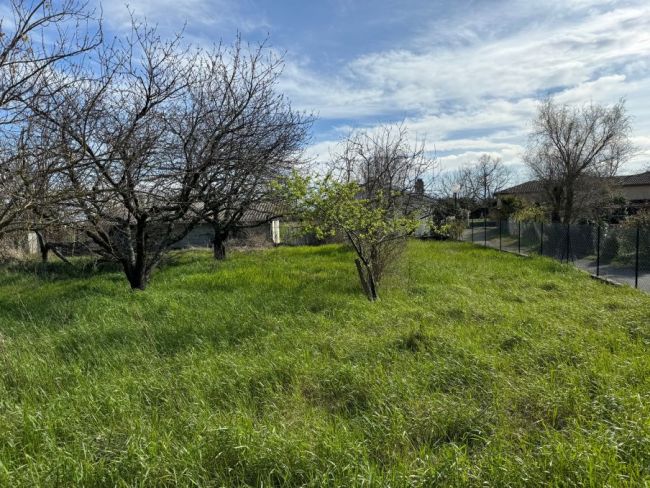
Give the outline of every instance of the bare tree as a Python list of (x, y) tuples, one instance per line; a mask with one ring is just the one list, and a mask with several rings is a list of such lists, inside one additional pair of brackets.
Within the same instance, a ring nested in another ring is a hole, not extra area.
[[(225, 64), (210, 65), (218, 71), (205, 79), (193, 89), (194, 107), (183, 116), (179, 133), (186, 149), (185, 154), (188, 159), (207, 168), (198, 182), (201, 187), (198, 204), (192, 208), (200, 218), (211, 225), (214, 231), (213, 252), (215, 259), (225, 259), (225, 241), (232, 235), (248, 226), (261, 224), (279, 216), (280, 210), (272, 198), (272, 183), (282, 176), (286, 176), (300, 161), (300, 151), (305, 141), (312, 117), (293, 111), (284, 97), (275, 90), (284, 60), (267, 52), (263, 44), (252, 50), (244, 48), (239, 39), (227, 53), (229, 60), (228, 71), (224, 71)], [(192, 130), (183, 130), (190, 125)]]
[(5, 195), (9, 198), (5, 202), (4, 210), (11, 209), (15, 212), (7, 218), (0, 218), (0, 232), (22, 232), (26, 236), (28, 230), (36, 233), (43, 261), (46, 261), (50, 250), (62, 259), (66, 260), (53, 243), (48, 242), (44, 235), (56, 233), (54, 229), (60, 226), (65, 219), (65, 214), (58, 204), (67, 197), (65, 180), (60, 172), (61, 168), (54, 141), (49, 139), (34, 122), (34, 117), (28, 117), (21, 122), (22, 129), (17, 142), (7, 145), (7, 150), (15, 152), (13, 163), (7, 162), (6, 180), (2, 186), (5, 190), (10, 189)]
[(95, 59), (98, 75), (84, 71), (78, 73), (75, 82), (66, 89), (39, 100), (44, 106), (33, 107), (43, 125), (60, 138), (62, 166), (72, 193), (69, 204), (78, 216), (77, 222), (102, 256), (121, 264), (132, 289), (144, 289), (151, 272), (171, 245), (184, 237), (194, 223), (183, 221), (189, 210), (196, 171), (187, 165), (182, 156), (182, 146), (170, 129), (174, 119), (187, 100), (189, 86), (196, 81), (200, 68), (196, 57), (180, 47), (180, 37), (163, 42), (153, 30), (144, 25), (134, 26), (131, 36), (115, 46), (104, 48)]
[(480, 156), (477, 162), (464, 170), (464, 176), (461, 186), (470, 198), (471, 198), (485, 208), (494, 197), (495, 193), (505, 188), (509, 183), (511, 178), (511, 174), (509, 170), (502, 162), (500, 158), (485, 154)]
[(525, 162), (531, 172), (540, 183), (551, 212), (552, 221), (570, 223), (582, 214), (596, 207), (602, 200), (609, 178), (615, 175), (620, 167), (632, 154), (633, 148), (629, 138), (631, 127), (623, 99), (611, 107), (592, 104), (576, 107), (556, 104), (553, 99), (548, 99), (540, 104), (529, 139)]
[[(182, 46), (180, 36), (165, 42), (147, 25), (135, 25), (129, 38), (101, 52), (96, 61), (100, 75), (80, 73), (72, 88), (51, 95), (53, 107), (35, 108), (45, 126), (60, 136), (62, 167), (72, 191), (71, 205), (79, 216), (78, 223), (101, 255), (120, 264), (133, 290), (145, 288), (151, 273), (168, 249), (187, 235), (206, 215), (206, 203), (211, 204), (219, 174), (227, 185), (239, 191), (236, 178), (239, 165), (251, 164), (251, 173), (257, 175), (251, 159), (260, 165), (266, 142), (272, 139), (262, 130), (247, 132), (258, 117), (264, 119), (271, 98), (259, 94), (267, 89), (263, 77), (242, 60), (247, 52), (238, 40), (230, 50), (221, 45), (209, 50), (195, 50)], [(248, 60), (264, 55), (262, 46)]]
[(344, 182), (356, 182), (363, 190), (364, 196), (370, 199), (381, 195), (383, 205), (407, 212), (420, 207), (422, 200), (422, 195), (430, 191), (437, 159), (427, 156), (424, 141), (410, 141), (407, 126), (401, 125), (384, 125), (372, 131), (358, 131), (351, 134), (342, 144), (342, 148), (339, 153), (334, 155), (332, 171), (336, 178)]
[[(454, 198), (454, 202), (461, 201), (470, 208), (483, 208), (485, 212), (497, 192), (507, 187), (511, 180), (511, 170), (502, 163), (501, 159), (484, 153), (474, 164), (461, 167), (455, 170), (444, 173), (437, 178), (436, 184), (437, 194), (443, 198)], [(453, 215), (457, 213), (456, 203), (454, 203)], [(452, 209), (446, 208), (447, 213)]]
[(61, 147), (57, 147), (57, 141), (51, 139), (52, 134), (40, 130), (36, 123), (28, 124), (31, 148), (27, 156), (29, 163), (22, 172), (24, 197), (28, 203), (22, 218), (22, 231), (29, 230), (35, 235), (42, 261), (47, 262), (50, 251), (64, 262), (69, 262), (63, 253), (74, 239), (75, 227), (79, 216), (69, 202), (74, 195), (74, 189), (66, 177), (67, 168), (64, 161), (59, 156)]
[(0, 152), (0, 235), (14, 231), (26, 231), (30, 226), (35, 208), (35, 197), (43, 203), (44, 194), (33, 190), (42, 185), (52, 167), (42, 140), (35, 141), (32, 132), (32, 115), (29, 109), (34, 100), (46, 92), (55, 92), (54, 79), (63, 80), (61, 76), (52, 76), (56, 72), (65, 72), (73, 61), (96, 48), (102, 40), (101, 25), (84, 3), (76, 0), (65, 0), (60, 2), (42, 1), (12, 0), (9, 4), (9, 15), (0, 20), (0, 137), (2, 141)]

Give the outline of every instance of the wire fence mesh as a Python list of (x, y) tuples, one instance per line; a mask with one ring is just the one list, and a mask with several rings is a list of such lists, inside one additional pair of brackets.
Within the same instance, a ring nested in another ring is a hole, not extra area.
[(638, 288), (650, 292), (650, 227), (646, 226), (633, 227), (620, 225), (601, 225), (500, 221), (483, 220), (471, 221), (463, 233), (461, 240), (484, 246), (525, 255), (543, 255), (566, 263), (570, 263), (595, 275)]

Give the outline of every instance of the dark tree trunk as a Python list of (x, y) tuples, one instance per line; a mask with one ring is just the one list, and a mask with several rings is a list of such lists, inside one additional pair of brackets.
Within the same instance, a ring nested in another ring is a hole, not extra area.
[(70, 261), (58, 250), (56, 246), (52, 245), (48, 245), (48, 248), (62, 261), (67, 264), (70, 264)]
[(371, 301), (376, 301), (378, 298), (376, 282), (369, 269), (361, 260), (357, 258), (355, 262), (359, 276), (362, 287), (367, 297)]
[(213, 256), (215, 260), (224, 260), (226, 257), (226, 250), (225, 245), (223, 240), (219, 239), (215, 236), (213, 243)]
[(359, 276), (360, 281), (365, 294), (370, 300), (370, 292), (368, 283), (366, 278), (365, 271), (361, 262), (359, 258), (355, 259), (355, 265), (356, 265)]
[(141, 219), (136, 223), (135, 252), (134, 260), (125, 264), (124, 269), (128, 280), (133, 290), (143, 290), (146, 288), (148, 279), (148, 271), (146, 263), (146, 219)]
[(41, 232), (36, 231), (35, 233), (36, 235), (42, 262), (47, 263), (48, 261), (50, 248), (44, 237)]
[(571, 223), (573, 216), (573, 209), (574, 193), (572, 188), (567, 188), (564, 209), (564, 215), (563, 222), (567, 224)]
[(229, 235), (228, 231), (225, 231), (218, 226), (213, 224), (214, 234), (212, 244), (213, 252), (213, 256), (215, 260), (224, 260), (226, 257), (226, 252), (225, 243)]
[(375, 301), (378, 299), (377, 284), (375, 279), (371, 271), (369, 269), (368, 272), (368, 281), (370, 294), (369, 297), (370, 301)]
[(40, 248), (41, 259), (42, 263), (47, 263), (49, 259), (49, 248), (47, 245)]
[(554, 186), (552, 189), (550, 194), (551, 198), (551, 223), (558, 223), (562, 221), (563, 196), (564, 192), (563, 188), (559, 186)]
[(124, 265), (124, 270), (132, 290), (144, 290), (147, 285), (147, 274), (145, 269), (136, 265)]

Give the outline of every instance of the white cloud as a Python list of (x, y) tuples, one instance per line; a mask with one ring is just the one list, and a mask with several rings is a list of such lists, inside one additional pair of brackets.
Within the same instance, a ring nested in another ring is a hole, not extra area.
[(214, 33), (208, 38), (202, 34), (203, 30), (218, 27), (233, 27), (243, 32), (247, 32), (269, 26), (263, 18), (248, 15), (244, 15), (244, 11), (253, 12), (257, 10), (249, 8), (249, 0), (114, 0), (101, 3), (104, 17), (112, 29), (119, 30), (131, 28), (131, 11), (138, 20), (146, 19), (149, 24), (156, 25), (163, 32), (177, 32), (186, 26), (185, 30), (187, 37), (198, 43), (205, 41), (216, 42), (220, 39)]
[[(519, 165), (526, 141), (526, 134), (539, 98), (550, 92), (555, 93), (559, 101), (569, 103), (612, 103), (624, 96), (633, 119), (634, 141), (640, 151), (625, 170), (632, 171), (643, 168), (650, 157), (650, 4), (642, 0), (551, 0), (543, 3), (520, 0), (508, 0), (502, 3), (478, 2), (457, 16), (434, 19), (394, 49), (367, 53), (342, 63), (337, 72), (325, 72), (319, 57), (308, 59), (293, 46), (287, 45), (288, 59), (280, 88), (297, 108), (315, 112), (324, 121), (333, 123), (326, 140), (321, 133), (307, 152), (314, 160), (326, 161), (337, 137), (342, 137), (354, 127), (371, 127), (380, 121), (405, 120), (414, 136), (426, 136), (428, 150), (439, 152), (442, 166), (453, 167), (470, 161), (485, 152), (500, 156), (508, 164)], [(225, 25), (236, 26), (243, 31), (269, 27), (250, 0), (130, 0), (129, 4), (137, 17), (143, 17), (167, 30), (176, 29), (187, 20), (187, 32), (200, 41), (206, 40)], [(121, 2), (104, 4), (104, 15), (111, 25), (125, 27), (129, 22), (128, 11)], [(340, 9), (353, 4), (341, 0)]]
[[(626, 96), (635, 131), (635, 140), (642, 149), (626, 170), (633, 171), (645, 165), (643, 158), (650, 159), (650, 145), (644, 134), (650, 131), (650, 3), (574, 0), (549, 4), (548, 10), (515, 2), (511, 6), (520, 8), (525, 26), (512, 24), (512, 31), (493, 35), (485, 34), (487, 20), (469, 17), (458, 29), (463, 32), (462, 42), (445, 42), (439, 39), (428, 48), (422, 39), (413, 40), (416, 48), (370, 53), (348, 62), (338, 74), (328, 76), (318, 72), (312, 63), (289, 63), (282, 87), (299, 107), (314, 109), (323, 118), (356, 120), (367, 125), (369, 119), (405, 119), (414, 132), (426, 135), (431, 149), (455, 153), (440, 159), (444, 164), (451, 166), (465, 162), (483, 152), (492, 152), (513, 164), (519, 162), (525, 143), (525, 134), (535, 110), (536, 101), (550, 91), (557, 92), (558, 100), (569, 103), (611, 103)], [(488, 134), (469, 135), (465, 133), (482, 131)], [(520, 20), (516, 14), (509, 21)]]

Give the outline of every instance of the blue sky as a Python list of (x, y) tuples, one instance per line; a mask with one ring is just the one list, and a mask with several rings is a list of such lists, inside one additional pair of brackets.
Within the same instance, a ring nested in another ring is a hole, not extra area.
[[(414, 137), (425, 138), (428, 150), (435, 152), (444, 171), (472, 162), (482, 153), (494, 154), (519, 171), (527, 134), (537, 101), (551, 92), (561, 103), (612, 103), (624, 96), (633, 119), (633, 141), (639, 152), (621, 172), (632, 173), (650, 165), (650, 1), (585, 0), (505, 1), (489, 0), (427, 1), (407, 0), (285, 0), (129, 0), (129, 6), (136, 16), (158, 25), (163, 34), (178, 30), (184, 21), (187, 40), (202, 44), (231, 40), (238, 30), (246, 40), (256, 41), (269, 36), (272, 48), (286, 53), (286, 65), (280, 86), (296, 108), (314, 112), (318, 116), (307, 153), (315, 159), (326, 159), (334, 145), (353, 128), (371, 128), (379, 124), (405, 121)], [(107, 32), (116, 33), (128, 27), (127, 5), (113, 0), (102, 5)]]

